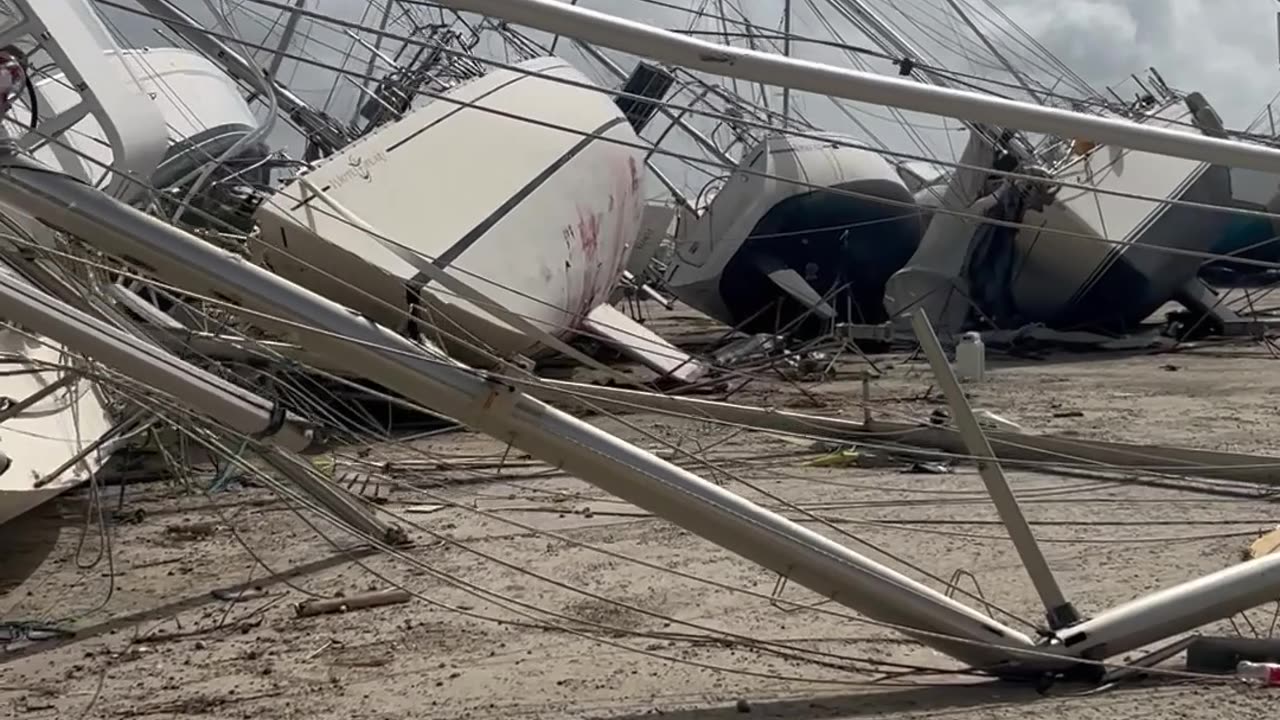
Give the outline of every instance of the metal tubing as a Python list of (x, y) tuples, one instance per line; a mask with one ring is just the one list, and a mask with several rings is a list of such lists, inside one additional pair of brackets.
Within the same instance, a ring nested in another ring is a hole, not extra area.
[(112, 443), (127, 429), (134, 427), (148, 427), (154, 423), (154, 418), (142, 421), (143, 416), (148, 413), (144, 410), (137, 410), (132, 416), (118, 422), (92, 442), (85, 446), (53, 470), (34, 482), (32, 487), (38, 489), (45, 487), (55, 481), (64, 473), (82, 461), (91, 454), (96, 453), (110, 454), (102, 449)]
[[(783, 30), (784, 40), (783, 55), (790, 57), (792, 53), (792, 31), (793, 11), (792, 0), (785, 0), (783, 20)], [(782, 98), (782, 118), (784, 127), (790, 123), (791, 97), (791, 88), (784, 88)]]
[[(78, 310), (32, 286), (4, 268), (0, 270), (0, 317), (15, 321), (67, 347), (73, 347), (141, 383), (175, 396), (202, 412), (247, 435), (256, 436), (277, 446), (260, 452), (270, 464), (353, 529), (398, 545), (408, 539), (400, 527), (382, 522), (352, 498), (321, 480), (279, 450), (305, 452), (315, 448), (313, 433), (292, 416), (279, 416), (272, 404), (170, 354)], [(118, 426), (37, 483), (36, 487), (46, 485), (123, 429)], [(43, 393), (39, 392), (14, 407), (29, 405)]]
[(1058, 635), (1062, 645), (1054, 645), (1056, 650), (1074, 657), (1100, 659), (1121, 654), (1275, 600), (1280, 596), (1280, 555), (1269, 556), (1241, 563), (1212, 574), (1136, 599), (1069, 628)]
[[(714, 418), (719, 421), (798, 435), (927, 448), (954, 455), (969, 455), (960, 435), (950, 428), (930, 424), (883, 421), (867, 417), (863, 421), (749, 406), (703, 399), (544, 379), (526, 389), (542, 399), (569, 402), (581, 400), (626, 411), (670, 412)], [(1209, 451), (1167, 446), (1141, 445), (1001, 431), (987, 433), (1001, 462), (1008, 464), (1057, 462), (1066, 465), (1107, 467), (1116, 466), (1174, 474), (1278, 486), (1279, 457)], [(280, 350), (292, 357), (314, 358), (291, 346)]]
[(107, 250), (138, 260), (169, 279), (192, 289), (205, 288), (242, 305), (292, 321), (280, 323), (307, 348), (352, 373), (376, 381), (448, 417), (508, 443), (810, 589), (878, 621), (891, 624), (967, 664), (996, 672), (1019, 672), (1031, 639), (905, 576), (571, 416), (456, 363), (430, 345), (415, 344), (338, 305), (56, 172), (51, 172), (28, 157), (0, 147), (0, 199)]
[(1077, 622), (1079, 618), (1074, 608), (1065, 598), (1003, 472), (1000, 464), (964, 393), (924, 312), (915, 311), (912, 318), (913, 328), (951, 410), (956, 425), (971, 455), (975, 458), (979, 473), (1022, 562), (1046, 610), (1046, 616), (1052, 629), (1058, 629)]
[(259, 456), (274, 469), (354, 529), (369, 536), (377, 538), (391, 545), (406, 544), (409, 539), (402, 527), (384, 522), (373, 514), (360, 500), (317, 475), (315, 469), (297, 461), (295, 456), (289, 456), (275, 448), (267, 448), (258, 452)]
[[(266, 70), (265, 74), (268, 79), (273, 80), (278, 77), (280, 67), (284, 58), (284, 53), (291, 45), (297, 26), (301, 19), (301, 14), (296, 12), (290, 14), (283, 31), (278, 46), (279, 50), (273, 55), (270, 63)], [(295, 7), (301, 9), (305, 7), (306, 0), (295, 0)], [(390, 4), (387, 9), (389, 13)]]
[(1167, 129), (1148, 127), (1134, 122), (1084, 114), (950, 88), (933, 87), (907, 80), (712, 43), (554, 0), (439, 0), (441, 4), (456, 10), (475, 12), (647, 58), (723, 76), (969, 121), (1069, 137), (1085, 137), (1095, 142), (1216, 164), (1280, 173), (1280, 150)]
[(8, 268), (0, 268), (0, 316), (30, 328), (62, 345), (75, 348), (143, 384), (182, 399), (196, 409), (245, 434), (253, 435), (270, 432), (269, 439), (292, 451), (305, 452), (313, 447), (313, 433), (294, 418), (286, 418), (273, 432), (273, 409), (271, 404), (216, 376), (177, 358), (162, 350), (69, 306), (16, 277)]
[(46, 398), (68, 387), (79, 378), (73, 373), (66, 373), (57, 380), (37, 390), (26, 397), (19, 400), (14, 400), (0, 411), (0, 424), (24, 412), (29, 408)]

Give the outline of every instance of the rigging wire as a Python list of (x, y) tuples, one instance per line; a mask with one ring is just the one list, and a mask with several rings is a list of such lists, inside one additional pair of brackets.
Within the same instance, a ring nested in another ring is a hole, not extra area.
[[(388, 551), (390, 549), (388, 548), (384, 548), (384, 551)], [(658, 655), (660, 656), (658, 657), (664, 657), (662, 656)]]
[(1181, 468), (1171, 468), (1169, 469), (1176, 470), (1183, 469)]
[[(443, 93), (419, 89), (418, 94), (433, 100), (480, 111), (530, 124), (626, 147), (632, 147), (699, 164), (725, 167), (714, 161), (598, 135), (571, 127), (514, 115), (494, 108), (453, 98)], [(1186, 201), (1102, 188), (1068, 181), (1054, 180), (1054, 184), (1067, 188), (1153, 203), (1268, 219), (1280, 219), (1280, 213)], [(558, 77), (484, 58), (476, 58), (486, 65), (561, 84), (610, 95), (643, 100), (643, 97)], [(708, 116), (724, 121), (735, 121), (754, 126), (758, 129), (781, 131), (800, 138), (830, 142), (834, 145), (858, 148), (866, 147), (825, 134), (779, 128), (723, 115), (715, 115), (689, 107), (673, 106), (674, 109)], [(1039, 176), (987, 168), (980, 168), (956, 162), (944, 162), (928, 157), (899, 152), (877, 151), (881, 154), (899, 159), (933, 163), (956, 169), (978, 169), (999, 177), (1023, 180), (1044, 180)], [(790, 183), (888, 205), (908, 206), (909, 204), (838, 188), (820, 188), (801, 179), (782, 178), (764, 173), (755, 173), (766, 179), (785, 180)], [(356, 75), (358, 74), (305, 56), (290, 54), (291, 59), (322, 69)], [(1227, 255), (1152, 247), (1150, 250), (1208, 258), (1221, 258)], [(1002, 222), (952, 209), (938, 208), (937, 211), (994, 224)], [(1109, 244), (1125, 244), (1120, 240), (1106, 240), (1084, 234), (1054, 231), (1058, 234), (1096, 240)], [(1266, 267), (1280, 267), (1280, 264), (1237, 258), (1234, 261)], [(94, 0), (100, 4), (125, 9), (129, 9), (111, 0)], [(1008, 226), (1039, 230), (1038, 226), (1009, 222)], [(274, 6), (273, 0), (247, 0), (255, 4)], [(737, 167), (736, 172), (754, 173), (748, 168)], [(201, 29), (211, 36), (222, 37), (219, 33)], [(442, 51), (448, 55), (458, 52), (447, 48)], [(1133, 151), (1121, 150), (1121, 156)], [(337, 25), (347, 24), (334, 20)]]
[[(470, 551), (484, 553), (467, 547), (467, 543), (451, 539), (414, 522), (407, 517), (399, 516), (392, 513), (397, 519), (419, 531), (429, 534), (445, 542), (469, 549)], [(625, 607), (631, 611), (643, 614), (654, 615), (653, 611), (644, 609), (603, 596), (588, 592), (589, 596), (594, 595), (596, 599), (615, 605)], [(430, 573), (434, 576), (451, 584), (461, 579), (443, 572), (438, 569), (419, 564), (418, 567)], [(414, 561), (397, 548), (387, 546), (376, 539), (372, 539), (372, 545), (382, 545), (381, 550), (385, 553), (392, 554), (397, 558), (411, 562)], [(527, 569), (509, 563), (505, 563), (495, 556), (489, 554), (487, 559), (509, 566), (509, 568), (525, 574), (531, 574)], [(399, 585), (388, 578), (384, 574), (376, 572), (363, 563), (357, 560), (357, 564), (362, 565), (365, 569), (376, 577), (394, 585)], [(515, 604), (524, 609), (537, 610), (536, 606), (531, 606), (527, 603), (508, 597), (502, 597), (503, 601)], [(1196, 678), (1201, 676), (1195, 673), (1190, 673), (1182, 671), (1172, 671), (1168, 673), (1174, 677)], [(1110, 668), (1115, 667), (1122, 667), (1124, 665), (1093, 661), (1085, 661), (1085, 664), (1092, 664), (1098, 667)], [(893, 625), (863, 618), (853, 617), (854, 620), (874, 625), (887, 626)], [(658, 612), (657, 616), (684, 625), (690, 625), (689, 621), (663, 615)], [(761, 599), (768, 599), (772, 601), (780, 601), (785, 603), (787, 601), (771, 596), (766, 596), (761, 593), (753, 593), (749, 591), (744, 592), (755, 595)], [(439, 602), (422, 596), (408, 588), (404, 588), (414, 595), (434, 605), (439, 606)], [(462, 580), (463, 585), (470, 591), (479, 592), (483, 589)], [(628, 634), (635, 633), (625, 628), (610, 628), (614, 632)], [(915, 634), (933, 635), (939, 637), (950, 637), (944, 635), (912, 630)], [(553, 611), (543, 611), (555, 617), (565, 618), (564, 614)], [(451, 607), (465, 615), (475, 616), (474, 612)], [(726, 669), (712, 666), (707, 669), (724, 670), (728, 672), (736, 672), (736, 669)], [(799, 606), (812, 611), (823, 611), (823, 609), (810, 606)], [(1049, 653), (1029, 651), (1030, 656), (1040, 654), (1047, 656), (1053, 656)], [(584, 621), (589, 625), (601, 626), (602, 624), (595, 621)], [(728, 586), (723, 589), (742, 591), (744, 589)], [(482, 595), (476, 595), (493, 603), (493, 598)], [(587, 639), (602, 641), (598, 637), (586, 635)], [(695, 579), (704, 582), (709, 582), (696, 576), (690, 576), (690, 579)], [(670, 659), (670, 656), (656, 655), (661, 659)], [(264, 477), (260, 478), (265, 482), (272, 482), (269, 478)], [(631, 649), (624, 645), (616, 645), (622, 649)], [(568, 629), (569, 634), (581, 634)], [(1165, 669), (1157, 669), (1156, 673), (1162, 673)], [(302, 498), (294, 498), (300, 502), (305, 503)], [(554, 584), (558, 582), (553, 579), (547, 579)], [(581, 588), (571, 588), (581, 593)], [(931, 668), (927, 671), (934, 672), (938, 670)], [(962, 639), (954, 639), (960, 642), (966, 642)], [(760, 642), (754, 639), (750, 639), (751, 642)], [(576, 622), (584, 622), (581, 618)], [(695, 661), (694, 666), (700, 666)], [(463, 506), (464, 509), (472, 510)], [(713, 627), (711, 631), (716, 631)], [(606, 641), (607, 644), (613, 644)], [(904, 628), (896, 628), (901, 630)]]
[[(1032, 450), (1060, 458), (1046, 461), (1018, 461), (1020, 465), (1053, 467), (1073, 465), (1082, 469), (1114, 469), (1176, 475), (1189, 469), (1186, 465), (1172, 465), (1162, 462), (1143, 465), (1129, 465), (1121, 466), (1093, 461), (1065, 452), (1052, 452), (1028, 446), (1007, 438), (1001, 442), (1015, 448)], [(322, 329), (271, 314), (236, 306), (211, 296), (184, 291), (211, 306), (221, 306), (228, 310), (263, 319), (272, 325), (329, 336), (362, 345), (366, 343), (330, 333)], [(746, 425), (716, 419), (705, 415), (655, 408), (610, 399), (609, 405), (689, 420), (714, 423), (728, 427), (751, 428)], [(858, 442), (866, 447), (893, 450), (901, 449), (896, 445), (876, 444), (876, 438), (889, 439), (914, 433), (914, 428), (900, 431), (859, 433)], [(577, 390), (554, 386), (555, 393), (569, 396), (606, 416), (612, 414), (597, 407), (589, 389)], [(519, 386), (540, 387), (543, 381), (538, 378), (526, 376), (523, 371), (518, 375), (504, 375), (490, 371), (486, 376)], [(1280, 467), (1279, 461), (1214, 467), (1198, 465), (1193, 468), (1210, 469), (1258, 470)], [(798, 436), (815, 440), (847, 440), (841, 436), (825, 435), (816, 427), (813, 432)], [(353, 382), (322, 368), (312, 367), (311, 371), (342, 383)], [(930, 452), (951, 459), (975, 461), (979, 458), (962, 453)], [(902, 413), (903, 419), (922, 427), (932, 424), (928, 418), (918, 418)], [(452, 362), (439, 359), (428, 359), (416, 354), (412, 356), (446, 367), (457, 368)], [(145, 280), (175, 291), (180, 289), (137, 274), (136, 279)], [(384, 353), (403, 354), (400, 350), (370, 344)], [(408, 401), (401, 401), (423, 412), (431, 411)], [(772, 430), (771, 434), (795, 436), (797, 434)], [(388, 400), (396, 396), (380, 394)], [(72, 258), (80, 263), (91, 261)], [(893, 415), (896, 411), (880, 409)]]

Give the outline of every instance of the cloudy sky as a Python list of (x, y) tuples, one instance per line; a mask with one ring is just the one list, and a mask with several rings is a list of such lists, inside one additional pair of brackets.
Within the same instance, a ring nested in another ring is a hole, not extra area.
[(999, 4), (1025, 28), (1080, 74), (1098, 83), (1113, 82), (1117, 76), (1155, 65), (1170, 84), (1189, 90), (1201, 90), (1232, 126), (1246, 124), (1280, 88), (1280, 64), (1277, 59), (1276, 13), (1280, 5), (1270, 0), (1000, 0)]
[[(1272, 0), (992, 0), (994, 4), (1081, 76), (1098, 86), (1114, 83), (1154, 64), (1170, 84), (1185, 90), (1201, 90), (1232, 125), (1248, 123), (1280, 87), (1280, 63), (1277, 59), (1277, 3)], [(587, 0), (584, 4), (661, 23), (670, 23), (673, 14), (648, 6), (641, 0)], [(892, 20), (890, 7), (904, 8), (909, 13), (936, 12), (947, 5), (944, 0), (905, 0), (878, 4)], [(776, 16), (782, 0), (745, 0), (740, 4), (756, 17)], [(983, 9), (985, 2), (970, 0), (962, 6)], [(797, 1), (796, 9), (806, 4)]]
[[(1018, 64), (1045, 62), (1030, 57), (1027, 46), (988, 5), (993, 5), (1097, 90), (1110, 86), (1129, 99), (1137, 89), (1127, 77), (1154, 65), (1170, 85), (1182, 90), (1201, 90), (1232, 127), (1242, 127), (1255, 119), (1280, 87), (1280, 63), (1277, 59), (1276, 12), (1280, 5), (1271, 0), (908, 0), (865, 0), (949, 70), (987, 74), (994, 61), (950, 9), (956, 2), (1014, 57)], [(798, 98), (797, 108), (824, 129), (862, 136), (868, 128), (897, 150), (908, 138), (883, 108), (851, 105), (841, 109), (825, 98)], [(237, 30), (250, 41), (274, 45), (281, 28), (277, 10), (254, 5), (254, 0), (173, 0), (192, 14), (203, 15), (208, 2), (229, 11)], [(835, 12), (835, 0), (794, 0), (793, 32), (813, 38), (832, 39), (834, 30), (846, 43), (868, 46), (872, 43)], [(691, 14), (641, 0), (581, 0), (582, 5), (675, 29), (695, 27)], [(299, 28), (302, 53), (321, 61), (339, 63), (353, 43), (341, 30), (304, 21)], [(328, 101), (334, 75), (285, 61), (281, 75), (295, 91), (319, 105)], [(926, 141), (939, 156), (951, 155), (963, 145), (962, 130), (950, 121), (914, 116)], [(310, 0), (306, 6), (346, 19), (376, 24), (380, 3), (363, 0)], [(780, 28), (782, 0), (736, 0), (736, 4), (754, 24)], [(114, 24), (139, 44), (167, 44), (166, 38), (135, 16), (108, 11)], [(845, 65), (860, 61), (827, 46), (799, 43), (793, 52), (809, 59)], [(717, 3), (701, 0), (663, 0), (668, 6), (717, 8)], [(352, 82), (339, 82), (338, 96), (350, 105), (357, 92)], [(583, 67), (588, 74), (612, 86), (616, 81), (601, 71)], [(724, 27), (706, 18), (696, 28), (705, 31)], [(561, 44), (562, 54), (581, 65), (581, 58)], [(893, 72), (891, 65), (871, 62), (874, 71)], [(683, 182), (698, 186), (696, 174)], [(618, 58), (625, 67), (635, 59)], [(1077, 94), (1061, 85), (1059, 92)]]

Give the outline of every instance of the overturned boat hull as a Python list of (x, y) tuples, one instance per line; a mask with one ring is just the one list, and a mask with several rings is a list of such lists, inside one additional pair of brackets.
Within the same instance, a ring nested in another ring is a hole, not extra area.
[[(1175, 157), (1130, 151), (1110, 146), (1092, 150), (1055, 174), (1056, 179), (1095, 186), (1099, 192), (1062, 188), (1054, 201), (1041, 212), (1029, 211), (1023, 221), (1032, 226), (1019, 232), (1016, 239), (1018, 262), (1009, 281), (1018, 315), (1029, 322), (1040, 322), (1062, 329), (1089, 328), (1123, 332), (1135, 328), (1194, 278), (1207, 253), (1227, 230), (1230, 214), (1126, 196), (1137, 195), (1199, 204), (1224, 205), (1232, 201), (1229, 169)], [(1145, 122), (1152, 126), (1194, 132), (1195, 113), (1183, 102), (1170, 104)]]
[[(1072, 155), (1038, 181), (1007, 179), (975, 169), (958, 172), (944, 190), (956, 215), (932, 218), (927, 239), (905, 270), (891, 282), (896, 307), (903, 311), (919, 303), (944, 331), (954, 333), (969, 319), (981, 325), (1007, 329), (1038, 323), (1062, 330), (1084, 329), (1114, 332), (1131, 331), (1194, 281), (1201, 263), (1230, 226), (1231, 214), (1193, 206), (1231, 203), (1231, 176), (1228, 169), (1193, 160), (1078, 142)], [(1222, 133), (1220, 120), (1198, 93), (1166, 102), (1143, 119), (1144, 124), (1186, 132)], [(965, 156), (978, 168), (994, 167), (991, 145), (972, 135)]]
[(1273, 216), (1280, 212), (1280, 175), (1236, 168), (1230, 170), (1231, 207), (1267, 214), (1272, 216), (1237, 214), (1231, 216), (1220, 240), (1213, 248), (1214, 254), (1232, 258), (1211, 261), (1202, 268), (1201, 275), (1215, 283), (1226, 284), (1238, 283), (1249, 284), (1248, 277), (1275, 273), (1275, 269), (1259, 263), (1280, 264), (1280, 220)]
[[(255, 213), (266, 247), (259, 260), (275, 272), (402, 332), (429, 336), (469, 363), (492, 364), (492, 355), (535, 354), (544, 349), (538, 339), (434, 283), (401, 253), (410, 251), (502, 307), (557, 337), (571, 338), (589, 312), (606, 300), (620, 277), (642, 221), (644, 164), (639, 142), (621, 110), (605, 94), (573, 85), (590, 81), (557, 57), (527, 61), (515, 70), (498, 70), (464, 85), (331, 156), (304, 175), (308, 183), (324, 192), (328, 202), (296, 182), (283, 188)], [(373, 230), (357, 226), (333, 211), (335, 202)]]
[(787, 328), (802, 333), (819, 331), (828, 322), (879, 323), (886, 319), (883, 298), (886, 280), (913, 255), (922, 233), (921, 219), (911, 194), (893, 167), (877, 154), (850, 139), (834, 136), (830, 142), (774, 135), (753, 149), (700, 216), (684, 218), (665, 286), (681, 300), (723, 322), (747, 332), (774, 332)]
[[(161, 189), (190, 184), (195, 175), (213, 159), (222, 158), (226, 167), (235, 168), (237, 159), (256, 162), (269, 153), (263, 142), (235, 145), (260, 126), (233, 80), (214, 64), (196, 52), (174, 48), (149, 48), (136, 50), (108, 50), (155, 107), (167, 131), (164, 154), (150, 179), (151, 183)], [(99, 122), (91, 114), (60, 135), (56, 142), (45, 143), (33, 151), (36, 158), (83, 181), (98, 185), (114, 161), (112, 148)], [(61, 73), (35, 83), (42, 114), (55, 114), (72, 111), (82, 99)], [(225, 214), (225, 208), (209, 204), (205, 211)], [(30, 120), (23, 110), (15, 115), (18, 123)], [(265, 181), (265, 177), (242, 177), (240, 182)], [(225, 154), (235, 149), (234, 158)]]

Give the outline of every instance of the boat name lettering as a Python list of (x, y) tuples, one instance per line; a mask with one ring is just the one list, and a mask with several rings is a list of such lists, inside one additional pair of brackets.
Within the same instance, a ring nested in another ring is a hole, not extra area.
[(367, 158), (357, 155), (350, 155), (347, 160), (348, 168), (334, 178), (332, 182), (332, 187), (339, 187), (357, 179), (367, 182), (371, 180), (370, 169), (374, 166), (386, 162), (386, 152), (380, 151)]

